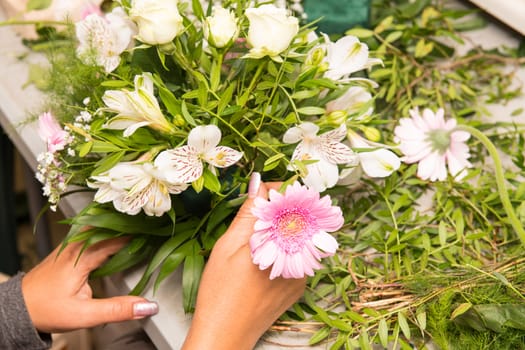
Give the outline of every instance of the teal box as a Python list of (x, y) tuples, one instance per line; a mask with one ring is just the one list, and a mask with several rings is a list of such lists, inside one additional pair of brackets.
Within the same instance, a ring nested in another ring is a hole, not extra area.
[(317, 24), (319, 32), (330, 34), (342, 34), (347, 30), (358, 25), (366, 27), (369, 23), (370, 13), (370, 4), (371, 0), (303, 0), (303, 7), (308, 17), (308, 21), (312, 21), (322, 17), (321, 21)]

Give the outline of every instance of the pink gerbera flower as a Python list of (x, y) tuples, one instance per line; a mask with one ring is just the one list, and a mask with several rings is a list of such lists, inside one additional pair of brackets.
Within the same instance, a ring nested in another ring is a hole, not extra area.
[(435, 113), (428, 109), (424, 109), (422, 116), (416, 108), (410, 111), (411, 118), (402, 118), (394, 131), (395, 135), (395, 141), (399, 143), (399, 148), (404, 155), (401, 160), (407, 163), (414, 163), (419, 162), (417, 176), (424, 180), (439, 181), (445, 180), (447, 176), (447, 166), (452, 176), (459, 180), (467, 174), (466, 169), (473, 165), (467, 159), (471, 156), (466, 142), (470, 136), (468, 132), (456, 130), (456, 119), (444, 119), (444, 110), (440, 109)]
[(270, 276), (270, 280), (280, 276), (287, 278), (301, 278), (307, 275), (311, 277), (314, 273), (314, 269), (319, 269), (321, 266), (319, 262), (321, 258), (333, 255), (338, 248), (338, 244), (334, 237), (327, 233), (338, 230), (343, 224), (344, 221), (340, 207), (331, 205), (331, 200), (329, 196), (320, 197), (319, 192), (296, 183), (287, 187), (284, 194), (270, 189), (269, 200), (256, 198), (252, 212), (258, 218), (254, 226), (255, 231), (250, 240), (253, 261), (262, 271), (273, 264)]

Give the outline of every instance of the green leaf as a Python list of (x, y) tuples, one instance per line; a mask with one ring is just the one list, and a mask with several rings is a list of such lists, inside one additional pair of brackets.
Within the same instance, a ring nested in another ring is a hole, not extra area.
[(104, 87), (117, 88), (121, 88), (129, 86), (130, 84), (129, 82), (121, 80), (108, 80), (100, 83), (100, 85)]
[(378, 333), (380, 342), (383, 347), (386, 348), (388, 344), (388, 333), (389, 331), (387, 323), (385, 319), (381, 319), (378, 324)]
[(208, 168), (204, 168), (202, 177), (204, 181), (203, 183), (205, 188), (209, 189), (211, 192), (216, 193), (220, 193), (221, 188), (221, 184), (217, 176), (211, 172)]
[(411, 334), (409, 325), (407, 320), (406, 317), (403, 312), (398, 312), (397, 317), (398, 315), (398, 322), (401, 329), (401, 330), (406, 338), (409, 339), (411, 338)]
[(309, 345), (314, 345), (319, 343), (324, 340), (329, 336), (331, 332), (331, 328), (329, 327), (323, 327), (312, 336), (309, 340)]
[(346, 35), (352, 35), (357, 37), (361, 39), (368, 38), (374, 35), (374, 32), (371, 30), (363, 28), (353, 28), (345, 32)]
[(500, 333), (504, 330), (504, 327), (514, 328), (520, 330), (525, 331), (525, 304), (483, 304), (473, 306), (460, 315), (458, 315), (453, 321), (459, 324), (470, 327), (478, 331), (485, 331), (489, 330)]
[(26, 7), (26, 11), (39, 10), (41, 10), (49, 8), (52, 2), (52, 0), (29, 0), (27, 3)]
[(181, 106), (181, 111), (184, 118), (189, 125), (193, 126), (197, 126), (197, 124), (194, 119), (189, 113), (185, 101), (182, 101)]
[(150, 261), (146, 269), (141, 278), (130, 294), (135, 295), (139, 295), (143, 291), (150, 279), (153, 273), (164, 261), (170, 254), (186, 240), (191, 236), (192, 231), (186, 231), (188, 232), (181, 233), (174, 236), (169, 239), (158, 249), (156, 253)]
[(193, 12), (194, 14), (197, 18), (202, 20), (204, 17), (204, 13), (201, 4), (201, 2), (197, 0), (192, 0), (192, 4)]
[(325, 113), (325, 109), (320, 107), (310, 106), (306, 107), (304, 107), (297, 109), (297, 112), (301, 114), (308, 115), (321, 115)]
[(197, 242), (193, 240), (192, 253), (185, 258), (182, 277), (183, 297), (183, 304), (185, 312), (190, 312), (194, 310), (195, 303), (202, 273), (204, 266), (204, 257), (200, 253), (200, 248)]
[(91, 150), (93, 145), (93, 141), (89, 141), (84, 143), (80, 146), (78, 153), (79, 153), (79, 157), (85, 157)]
[(154, 287), (154, 292), (156, 292), (162, 281), (166, 279), (169, 276), (177, 269), (187, 256), (191, 254), (192, 241), (185, 243), (181, 246), (175, 249), (164, 261), (155, 280)]
[(95, 168), (92, 173), (92, 175), (98, 175), (114, 167), (122, 158), (125, 154), (125, 151), (118, 151), (120, 152), (115, 152), (103, 158), (99, 161), (96, 163)]
[(154, 248), (152, 245), (143, 245), (142, 249), (136, 250), (131, 249), (138, 242), (145, 242), (145, 237), (139, 237), (133, 239), (128, 245), (120, 250), (115, 254), (103, 265), (91, 273), (89, 277), (96, 278), (106, 276), (125, 270), (145, 260), (150, 255)]
[(363, 350), (372, 350), (372, 348), (369, 337), (368, 332), (365, 327), (363, 329), (360, 334), (359, 339), (360, 348)]
[(447, 241), (448, 232), (447, 231), (447, 225), (445, 221), (440, 221), (438, 228), (439, 241), (441, 246), (445, 246)]
[[(97, 140), (91, 141), (92, 145), (91, 151), (95, 153), (109, 153), (121, 151), (122, 149), (113, 143), (106, 142)], [(83, 157), (82, 154), (81, 157)]]
[(403, 32), (401, 31), (395, 31), (388, 34), (385, 39), (386, 42), (391, 43), (399, 39), (403, 34)]
[(450, 317), (451, 321), (455, 319), (466, 312), (467, 311), (472, 307), (472, 304), (470, 303), (463, 303), (456, 307), (453, 311)]

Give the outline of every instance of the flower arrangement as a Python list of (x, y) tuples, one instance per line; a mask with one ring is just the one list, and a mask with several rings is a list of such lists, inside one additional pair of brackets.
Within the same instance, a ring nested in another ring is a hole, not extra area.
[[(254, 263), (262, 269), (271, 268), (271, 278), (311, 276), (309, 292), (286, 316), (279, 329), (312, 316), (317, 323), (310, 344), (329, 339), (335, 346), (364, 346), (374, 341), (385, 346), (393, 339), (406, 346), (415, 328), (439, 343), (439, 330), (434, 330), (439, 308), (427, 301), (437, 299), (432, 287), (447, 279), (458, 265), (481, 269), (488, 259), (501, 263), (485, 274), (506, 278), (498, 271), (506, 271), (515, 249), (525, 243), (521, 202), (525, 192), (518, 180), (523, 173), (523, 147), (522, 126), (513, 126), (515, 132), (487, 136), (488, 125), (483, 126), (458, 106), (474, 97), (465, 82), (460, 91), (447, 87), (451, 103), (444, 103), (440, 87), (415, 92), (414, 80), (428, 87), (426, 66), (416, 60), (428, 57), (432, 69), (445, 48), (439, 41), (418, 41), (409, 50), (416, 58), (392, 46), (425, 35), (405, 24), (395, 24), (393, 15), (383, 17), (374, 30), (356, 28), (336, 38), (315, 31), (315, 24), (302, 21), (286, 8), (301, 12), (300, 2), (215, 1), (125, 0), (104, 3), (101, 11), (86, 13), (70, 32), (62, 32), (52, 49), (48, 107), (39, 118), (41, 134), (48, 148), (41, 156), (37, 175), (53, 209), (72, 186), (93, 192), (93, 202), (68, 222), (72, 225), (66, 241), (84, 241), (86, 246), (118, 235), (131, 235), (131, 243), (93, 275), (107, 275), (146, 261), (145, 273), (132, 293), (141, 293), (153, 277), (155, 289), (175, 269), (183, 267), (184, 309), (191, 311), (205, 258), (243, 200), (250, 173), (261, 172), (264, 181), (282, 181), (282, 192), (271, 191), (269, 200), (256, 199), (254, 213), (258, 220), (250, 244)], [(449, 18), (423, 0), (405, 7), (430, 25), (420, 31), (442, 33)], [(514, 177), (504, 170), (494, 143), (499, 140), (519, 168)], [(404, 56), (414, 65), (414, 77), (402, 87), (395, 67)], [(448, 295), (454, 318), (471, 323), (474, 302), (460, 306)], [(494, 174), (483, 175), (486, 152), (495, 161)], [(419, 209), (430, 192), (433, 204), (429, 210)], [(419, 95), (434, 91), (440, 98), (423, 100)], [(419, 273), (431, 289), (416, 286)], [(481, 277), (466, 276), (456, 287)], [(506, 62), (506, 56), (492, 56), (492, 60)], [(441, 268), (445, 274), (433, 279)], [(501, 253), (500, 247), (514, 247)]]
[[(176, 1), (133, 1), (119, 4), (106, 13), (94, 11), (75, 23), (76, 57), (80, 64), (90, 68), (99, 80), (96, 84), (105, 88), (86, 93), (75, 114), (60, 118), (62, 127), (48, 111), (39, 117), (41, 133), (49, 148), (41, 157), (37, 176), (44, 184), (44, 191), (54, 209), (66, 187), (73, 185), (95, 189), (93, 204), (73, 219), (69, 240), (85, 239), (87, 245), (104, 237), (130, 233), (110, 223), (129, 216), (142, 217), (150, 229), (141, 224), (136, 229), (147, 235), (134, 240), (162, 254), (161, 270), (170, 255), (183, 253), (184, 260), (202, 259), (202, 252), (211, 248), (224, 229), (239, 200), (236, 194), (244, 192), (248, 176), (254, 171), (262, 172), (264, 179), (282, 181), (296, 190), (282, 199), (272, 211), (276, 217), (290, 205), (299, 207), (297, 197), (303, 193), (313, 200), (284, 221), (283, 225), (299, 225), (289, 238), (253, 243), (254, 262), (265, 268), (275, 262), (271, 278), (280, 276), (297, 278), (313, 274), (313, 268), (320, 268), (319, 259), (335, 254), (337, 242), (324, 231), (336, 231), (342, 224), (341, 210), (330, 207), (330, 195), (319, 199), (319, 194), (337, 185), (343, 169), (348, 177), (362, 164), (367, 176), (386, 177), (400, 166), (399, 157), (386, 146), (376, 143), (359, 148), (355, 144), (368, 142), (357, 130), (371, 130), (373, 81), (363, 76), (351, 76), (381, 61), (369, 57), (367, 46), (353, 36), (344, 36), (333, 43), (327, 35), (318, 37), (310, 26), (299, 27), (299, 19), (273, 4), (257, 4), (241, 1), (205, 9), (196, 1), (189, 7), (178, 6)], [(205, 213), (188, 210), (187, 201), (200, 201)], [(295, 244), (306, 224), (309, 228), (300, 247), (290, 248)], [(139, 292), (152, 274), (148, 270), (135, 292)], [(158, 282), (178, 265), (174, 264), (157, 277)], [(260, 222), (267, 226), (275, 219), (263, 215)], [(86, 232), (78, 228), (88, 221), (92, 228)], [(127, 265), (141, 261), (131, 253)], [(300, 259), (304, 270), (294, 269)], [(200, 271), (190, 271), (194, 275), (197, 284)], [(309, 187), (300, 191), (298, 181)], [(271, 236), (287, 236), (274, 230)], [(192, 295), (185, 308), (191, 309)], [(171, 237), (164, 242), (158, 235)]]

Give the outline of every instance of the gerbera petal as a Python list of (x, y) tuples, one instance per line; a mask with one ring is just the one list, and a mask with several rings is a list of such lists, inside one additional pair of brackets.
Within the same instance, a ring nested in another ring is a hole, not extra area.
[(323, 251), (328, 256), (335, 254), (336, 251), (338, 247), (338, 243), (337, 242), (333, 236), (323, 231), (321, 231), (318, 233), (313, 235), (312, 237), (312, 241), (315, 246)]
[(285, 267), (286, 254), (282, 252), (278, 252), (277, 256), (273, 265), (272, 268), (269, 279), (272, 280), (278, 277), (282, 274)]
[(278, 249), (276, 245), (273, 241), (268, 241), (257, 250), (254, 254), (253, 258), (253, 262), (259, 266), (263, 270), (267, 268), (272, 265), (275, 261), (277, 257), (278, 253)]

